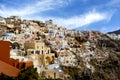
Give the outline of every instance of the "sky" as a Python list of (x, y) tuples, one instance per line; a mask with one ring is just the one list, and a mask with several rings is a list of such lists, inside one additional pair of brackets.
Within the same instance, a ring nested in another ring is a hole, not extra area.
[(68, 29), (85, 30), (96, 30), (100, 31), (104, 33), (112, 31), (119, 29), (120, 29), (120, 0), (0, 0), (0, 16), (4, 17), (15, 16), (19, 16), (24, 19), (28, 19), (37, 20), (43, 21), (51, 19), (53, 20), (53, 23), (58, 24), (56, 25), (60, 26), (64, 27)]

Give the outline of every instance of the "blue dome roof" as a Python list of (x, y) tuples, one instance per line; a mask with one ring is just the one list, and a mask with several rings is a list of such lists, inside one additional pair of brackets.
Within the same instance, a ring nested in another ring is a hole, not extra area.
[(59, 36), (59, 38), (63, 38), (63, 36)]
[(10, 35), (6, 33), (1, 36), (8, 36)]
[(50, 33), (54, 33), (53, 29), (52, 31), (51, 29)]
[(60, 67), (54, 69), (61, 70), (63, 69)]

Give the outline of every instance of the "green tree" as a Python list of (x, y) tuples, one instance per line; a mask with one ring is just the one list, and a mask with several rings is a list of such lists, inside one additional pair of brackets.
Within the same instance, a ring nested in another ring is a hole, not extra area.
[(37, 68), (34, 68), (33, 66), (31, 67), (25, 68), (21, 70), (21, 71), (17, 77), (10, 77), (2, 73), (0, 75), (0, 80), (39, 80), (40, 79), (38, 73), (37, 72)]
[(37, 72), (37, 68), (29, 67), (27, 68), (26, 68), (22, 70), (21, 70), (20, 74), (19, 74), (17, 79), (20, 80), (38, 80), (39, 76)]

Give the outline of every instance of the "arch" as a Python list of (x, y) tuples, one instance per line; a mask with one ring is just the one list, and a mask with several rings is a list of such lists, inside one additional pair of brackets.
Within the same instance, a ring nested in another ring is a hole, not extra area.
[(14, 49), (18, 48), (16, 49), (20, 49), (20, 47), (19, 43), (15, 42), (13, 43), (12, 44), (12, 48)]

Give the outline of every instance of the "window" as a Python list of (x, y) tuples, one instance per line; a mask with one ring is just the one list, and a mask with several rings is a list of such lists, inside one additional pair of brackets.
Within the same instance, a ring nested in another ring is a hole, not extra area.
[(54, 71), (54, 80), (56, 77), (56, 73)]
[(43, 51), (42, 49), (42, 53), (43, 55)]
[(49, 52), (49, 49), (47, 53), (49, 54), (50, 50)]
[(39, 54), (41, 52), (37, 50), (36, 53), (37, 54)]
[(31, 54), (34, 54), (34, 51), (31, 51)]

